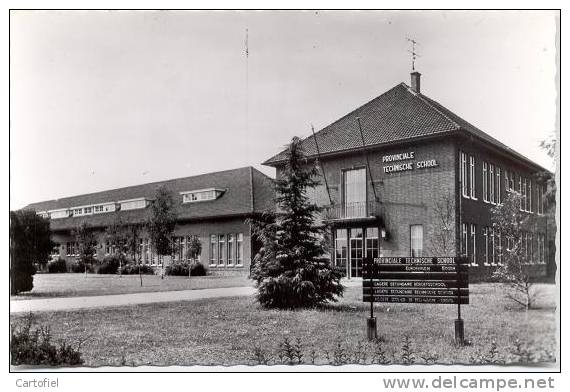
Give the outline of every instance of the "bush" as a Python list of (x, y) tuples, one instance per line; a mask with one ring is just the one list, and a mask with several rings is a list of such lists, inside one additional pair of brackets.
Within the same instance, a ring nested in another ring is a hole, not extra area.
[(93, 266), (90, 264), (86, 264), (82, 261), (81, 260), (77, 260), (72, 264), (71, 269), (71, 271), (75, 273), (84, 273), (86, 268), (88, 273), (93, 273), (94, 271)]
[(31, 313), (23, 325), (17, 328), (12, 327), (11, 340), (10, 344), (11, 362), (12, 365), (47, 365), (51, 366), (72, 365), (79, 365), (83, 364), (80, 351), (80, 344), (75, 348), (63, 341), (58, 347), (51, 342), (51, 334), (49, 328), (41, 326), (32, 330), (33, 320)]
[(110, 256), (104, 258), (102, 262), (97, 266), (96, 270), (95, 270), (97, 274), (117, 274), (119, 270), (120, 265), (125, 263), (124, 258), (122, 261), (121, 257), (114, 256)]
[(50, 273), (66, 273), (67, 271), (67, 266), (65, 260), (61, 258), (58, 258), (57, 260), (49, 262), (47, 265), (47, 272)]
[(195, 262), (190, 265), (190, 275), (193, 276), (205, 276), (207, 275), (207, 271), (205, 267), (202, 263), (198, 262)]
[(185, 262), (176, 262), (166, 266), (165, 270), (165, 274), (171, 276), (189, 276), (189, 264)]
[[(139, 273), (139, 264), (130, 263), (129, 264), (123, 265), (123, 267), (121, 271), (121, 274), (126, 275), (138, 275)], [(141, 265), (140, 266), (140, 270), (141, 274), (146, 275), (154, 275), (154, 270), (151, 266), (143, 264)]]

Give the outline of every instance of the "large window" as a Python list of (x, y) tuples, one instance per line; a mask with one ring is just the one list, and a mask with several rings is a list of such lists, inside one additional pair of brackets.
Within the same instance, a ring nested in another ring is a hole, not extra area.
[(488, 226), (483, 228), (484, 246), (484, 264), (489, 266), (490, 262), (490, 246), (489, 248), (490, 236), (489, 230)]
[(462, 193), (463, 197), (469, 197), (468, 191), (468, 187), (469, 183), (468, 184), (467, 169), (467, 162), (466, 155), (463, 151), (460, 154), (460, 161), (461, 167), (460, 172), (462, 188)]
[(218, 237), (218, 266), (222, 266), (226, 264), (226, 238), (224, 234), (220, 234)]
[(484, 202), (489, 202), (488, 187), (489, 189), (488, 182), (488, 166), (487, 162), (483, 162), (483, 198)]
[(215, 265), (217, 264), (217, 251), (218, 247), (217, 242), (217, 235), (214, 234), (210, 236), (210, 248), (209, 252), (210, 256), (210, 265), (214, 266)]
[(472, 199), (476, 199), (475, 178), (475, 158), (474, 156), (470, 156), (469, 161), (470, 159), (470, 169), (469, 173), (470, 173), (469, 177), (470, 181), (470, 195)]
[(501, 204), (502, 203), (501, 190), (501, 169), (498, 167), (496, 167), (496, 202), (497, 204)]
[(410, 225), (410, 237), (411, 257), (421, 257), (423, 254), (423, 225)]
[(522, 176), (519, 175), (519, 185), (520, 203), (520, 211), (524, 211), (525, 204), (524, 195), (526, 187), (526, 185), (523, 190), (523, 181)]
[(476, 225), (471, 223), (470, 227), (471, 245), (471, 261), (473, 265), (477, 265), (477, 256), (476, 235)]
[(348, 253), (348, 246), (347, 229), (337, 229), (335, 235), (335, 267), (342, 268), (344, 272), (346, 269)]
[(460, 250), (460, 254), (463, 256), (467, 256), (468, 248), (468, 238), (467, 227), (467, 223), (462, 223), (461, 228), (461, 235)]
[(495, 199), (495, 183), (494, 170), (494, 166), (493, 164), (489, 164), (489, 182), (488, 180), (489, 188), (489, 201), (493, 204), (495, 204), (496, 200)]
[(343, 186), (344, 208), (344, 213), (347, 218), (352, 217), (362, 217), (366, 215), (366, 172), (365, 168), (358, 168), (360, 169), (347, 170), (343, 171)]
[(243, 234), (239, 232), (236, 236), (236, 264), (241, 266), (242, 264), (243, 266)]
[(234, 264), (235, 260), (235, 235), (233, 234), (228, 234), (227, 237), (227, 264), (230, 266)]
[(379, 248), (378, 227), (366, 228), (366, 257), (376, 258), (379, 257)]
[(533, 212), (532, 203), (532, 182), (529, 178), (528, 183), (528, 212)]

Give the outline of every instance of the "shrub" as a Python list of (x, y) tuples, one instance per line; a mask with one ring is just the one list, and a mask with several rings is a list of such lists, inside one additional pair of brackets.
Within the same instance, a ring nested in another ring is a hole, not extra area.
[(184, 262), (176, 262), (166, 266), (165, 270), (165, 274), (171, 276), (189, 276), (189, 264)]
[(12, 327), (10, 348), (12, 365), (47, 365), (51, 366), (72, 365), (79, 365), (83, 364), (80, 351), (80, 344), (75, 348), (63, 341), (58, 347), (51, 342), (51, 334), (49, 328), (41, 326), (32, 330), (33, 320), (32, 314), (30, 314), (23, 325), (19, 326), (18, 328)]
[(36, 271), (34, 263), (43, 264), (49, 260), (49, 255), (54, 245), (50, 238), (49, 220), (45, 219), (41, 217), (31, 210), (10, 211), (10, 294), (15, 295), (21, 292), (31, 291), (33, 288), (33, 276)]
[(72, 272), (77, 273), (84, 273), (86, 270), (89, 274), (93, 272), (93, 266), (90, 264), (85, 264), (82, 260), (77, 260), (72, 264), (71, 268)]
[[(139, 264), (129, 263), (125, 265), (124, 264), (122, 269), (121, 270), (121, 274), (126, 275), (138, 275), (139, 273)], [(143, 265), (140, 265), (140, 273), (144, 275), (154, 275), (154, 269), (150, 266), (145, 264), (141, 264)]]
[(119, 270), (120, 265), (126, 262), (121, 260), (120, 256), (110, 256), (104, 258), (102, 262), (97, 266), (95, 270), (97, 274), (117, 274)]
[(197, 262), (190, 264), (190, 275), (193, 276), (205, 276), (207, 275), (207, 271), (205, 267), (202, 263), (198, 262)]
[(47, 272), (50, 273), (66, 273), (67, 271), (67, 266), (65, 260), (61, 258), (58, 258), (57, 260), (49, 262), (47, 265)]

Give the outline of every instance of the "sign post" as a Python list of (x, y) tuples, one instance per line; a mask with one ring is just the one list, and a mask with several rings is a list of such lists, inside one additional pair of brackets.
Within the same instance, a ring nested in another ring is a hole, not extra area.
[[(373, 340), (377, 339), (377, 326), (376, 319), (374, 316), (374, 308), (373, 310), (374, 299), (372, 298), (370, 302), (370, 316), (367, 320), (367, 337), (369, 341), (373, 341)], [(365, 273), (369, 276), (370, 280), (369, 280), (371, 287), (373, 284), (373, 265), (374, 267), (373, 259), (368, 256), (365, 260)]]
[(363, 284), (363, 302), (370, 302), (370, 316), (367, 321), (367, 336), (370, 341), (376, 338), (376, 320), (373, 313), (373, 302), (397, 303), (457, 304), (458, 313), (455, 322), (455, 342), (460, 345), (464, 345), (464, 323), (461, 317), (461, 304), (469, 304), (468, 273), (469, 266), (464, 258), (450, 257), (379, 257), (374, 259), (365, 257)]

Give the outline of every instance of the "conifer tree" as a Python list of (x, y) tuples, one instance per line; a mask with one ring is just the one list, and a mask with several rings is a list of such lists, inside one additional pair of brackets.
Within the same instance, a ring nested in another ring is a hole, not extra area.
[(343, 294), (343, 287), (340, 283), (341, 274), (332, 267), (329, 260), (324, 257), (324, 227), (316, 224), (316, 216), (321, 210), (316, 204), (312, 203), (307, 195), (307, 189), (318, 185), (316, 167), (308, 162), (301, 148), (299, 138), (293, 138), (287, 149), (286, 163), (280, 176), (275, 182), (277, 210), (265, 213), (262, 217), (250, 220), (254, 234), (263, 246), (254, 258), (251, 275), (256, 282), (258, 291), (257, 299), (263, 306), (271, 308), (290, 308), (309, 307), (329, 301), (334, 301)]

